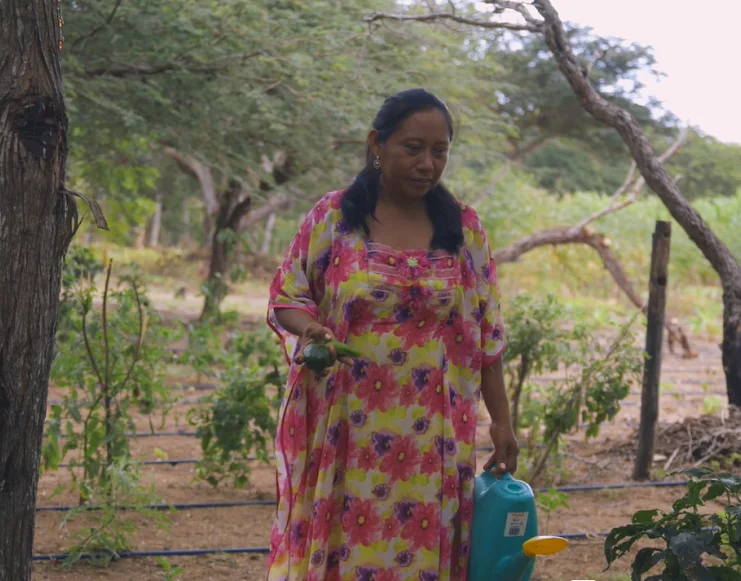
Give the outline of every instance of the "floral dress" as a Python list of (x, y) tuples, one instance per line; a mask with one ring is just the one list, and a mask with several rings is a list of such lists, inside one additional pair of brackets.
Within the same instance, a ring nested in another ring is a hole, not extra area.
[(297, 340), (282, 329), (273, 315), (276, 308), (297, 308), (309, 313), (362, 355), (352, 366), (337, 365), (326, 379), (292, 363), (276, 439), (278, 508), (271, 537), (268, 581), (465, 581), (473, 502), (476, 427), (482, 368), (494, 362), (506, 349), (497, 278), (484, 231), (474, 210), (462, 204), (465, 244), (456, 255), (442, 250), (398, 250), (368, 240), (362, 231), (350, 231), (341, 218), (341, 191), (327, 194), (306, 217), (271, 285), (268, 321), (284, 342), (287, 354), (295, 354)]

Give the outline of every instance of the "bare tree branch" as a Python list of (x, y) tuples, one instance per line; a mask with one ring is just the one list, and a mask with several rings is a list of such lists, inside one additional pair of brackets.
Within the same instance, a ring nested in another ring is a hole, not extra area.
[[(543, 247), (570, 244), (585, 244), (591, 247), (597, 252), (605, 267), (619, 287), (625, 294), (633, 305), (645, 313), (646, 305), (630, 280), (617, 257), (610, 248), (611, 242), (607, 237), (587, 227), (568, 226), (555, 228), (539, 232), (516, 241), (505, 247), (492, 251), (492, 258), (496, 264), (516, 262), (522, 255), (535, 249)], [(672, 349), (675, 344), (681, 345), (684, 349), (684, 357), (691, 358), (696, 355), (692, 350), (685, 334), (675, 319), (669, 319), (665, 324), (669, 339), (669, 344)]]
[(533, 0), (533, 5), (544, 20), (543, 34), (561, 72), (569, 83), (573, 91), (586, 111), (599, 121), (615, 129), (629, 148), (644, 179), (665, 205), (674, 219), (678, 222), (701, 251), (719, 275), (724, 286), (728, 290), (741, 286), (741, 267), (724, 244), (687, 200), (665, 170), (635, 118), (628, 112), (607, 100), (596, 91), (589, 81), (571, 48), (559, 16), (549, 0)]
[[(635, 306), (645, 312), (646, 305), (631, 282), (614, 253), (610, 249), (610, 242), (607, 237), (589, 228), (589, 224), (608, 214), (615, 212), (633, 203), (645, 182), (642, 177), (634, 180), (636, 165), (632, 163), (621, 186), (614, 192), (607, 207), (593, 214), (573, 226), (549, 229), (520, 239), (505, 247), (492, 252), (492, 257), (496, 263), (515, 262), (524, 254), (541, 246), (581, 243), (587, 244), (597, 251), (604, 265), (617, 284)], [(681, 344), (684, 348), (686, 357), (691, 357), (693, 354), (686, 336), (675, 320), (667, 321), (666, 326), (669, 336), (669, 345)], [(686, 138), (688, 127), (684, 127), (676, 139), (658, 159), (663, 163), (675, 153)], [(632, 183), (630, 197), (618, 204), (614, 203)]]
[(526, 6), (530, 5), (522, 2), (507, 0), (483, 0), (484, 3), (492, 5), (499, 9), (499, 13), (508, 10), (519, 13), (523, 19), (538, 32), (542, 30), (543, 22), (534, 17)]
[(409, 14), (397, 14), (376, 12), (371, 14), (365, 18), (365, 21), (371, 23), (383, 20), (402, 21), (431, 22), (439, 22), (450, 21), (482, 28), (495, 29), (503, 29), (521, 32), (541, 32), (539, 27), (531, 23), (521, 24), (497, 21), (491, 21), (472, 19), (464, 17), (448, 12), (433, 12), (426, 14), (419, 15)]
[(206, 206), (206, 211), (209, 216), (215, 216), (219, 209), (219, 202), (217, 198), (215, 186), (211, 169), (193, 157), (182, 153), (169, 146), (164, 146), (164, 152), (176, 162), (182, 170), (196, 179), (199, 183), (202, 197)]
[(246, 229), (259, 223), (267, 219), (272, 214), (288, 209), (292, 202), (291, 198), (285, 193), (281, 192), (271, 196), (258, 208), (254, 210), (242, 220), (242, 227)]
[[(643, 176), (639, 176), (633, 183), (630, 194), (627, 199), (619, 203), (615, 202), (621, 197), (633, 179), (637, 167), (635, 161), (632, 161), (624, 182), (614, 193), (611, 197), (609, 205), (602, 210), (586, 218), (579, 223), (577, 227), (582, 228), (606, 215), (617, 211), (632, 204), (637, 199), (639, 194), (645, 183)], [(688, 131), (688, 126), (684, 126), (676, 139), (658, 159), (663, 164), (677, 151), (686, 138)]]

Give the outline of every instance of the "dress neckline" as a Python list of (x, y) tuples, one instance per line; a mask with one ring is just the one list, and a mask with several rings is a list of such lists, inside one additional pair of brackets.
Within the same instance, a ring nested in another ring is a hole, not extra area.
[(365, 243), (368, 248), (376, 248), (380, 250), (383, 250), (389, 253), (403, 255), (432, 255), (441, 251), (437, 250), (418, 248), (398, 248), (374, 241), (368, 238), (365, 238)]

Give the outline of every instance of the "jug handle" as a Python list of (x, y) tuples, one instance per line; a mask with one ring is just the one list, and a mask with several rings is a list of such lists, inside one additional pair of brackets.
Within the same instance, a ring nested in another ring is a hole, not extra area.
[(514, 480), (512, 474), (508, 472), (501, 474), (495, 474), (490, 471), (482, 471), (481, 475), (486, 478), (492, 480)]

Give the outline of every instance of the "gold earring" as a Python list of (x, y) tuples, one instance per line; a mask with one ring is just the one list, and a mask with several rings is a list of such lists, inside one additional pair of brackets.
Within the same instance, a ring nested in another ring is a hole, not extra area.
[(379, 156), (376, 156), (373, 162), (373, 164), (374, 168), (378, 170), (381, 167), (380, 158)]

